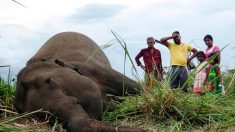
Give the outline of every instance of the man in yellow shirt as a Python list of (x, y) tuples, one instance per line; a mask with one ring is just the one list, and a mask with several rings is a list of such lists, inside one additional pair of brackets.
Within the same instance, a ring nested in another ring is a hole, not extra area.
[[(172, 36), (162, 38), (160, 41), (163, 45), (164, 45), (170, 50), (171, 58), (171, 77), (170, 82), (171, 88), (174, 88), (183, 87), (183, 91), (186, 92), (187, 92), (187, 88), (184, 84), (188, 77), (188, 72), (186, 68), (188, 63), (196, 56), (197, 52), (197, 50), (190, 45), (185, 43), (181, 42), (181, 37), (179, 32), (177, 31), (176, 31), (172, 33)], [(193, 55), (189, 58), (188, 59), (188, 54), (189, 52), (193, 52)], [(173, 39), (174, 43), (173, 42), (169, 42), (170, 39)]]

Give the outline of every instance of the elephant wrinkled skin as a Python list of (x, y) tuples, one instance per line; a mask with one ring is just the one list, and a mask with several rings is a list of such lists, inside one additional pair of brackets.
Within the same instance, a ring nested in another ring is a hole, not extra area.
[[(135, 94), (139, 93), (140, 89), (137, 83), (120, 73), (112, 69), (110, 64), (106, 56), (96, 43), (86, 36), (82, 34), (74, 32), (64, 32), (56, 35), (49, 39), (27, 63), (25, 67), (18, 73), (16, 93), (14, 106), (19, 113), (34, 111), (42, 108), (54, 114), (60, 119), (62, 119), (67, 130), (68, 131), (116, 131), (117, 129), (114, 125), (101, 121), (100, 122), (105, 106), (110, 99), (105, 94), (111, 94), (116, 96), (120, 96), (130, 94)], [(119, 127), (117, 131), (143, 131), (142, 129), (125, 127)], [(123, 79), (125, 83), (123, 87)]]

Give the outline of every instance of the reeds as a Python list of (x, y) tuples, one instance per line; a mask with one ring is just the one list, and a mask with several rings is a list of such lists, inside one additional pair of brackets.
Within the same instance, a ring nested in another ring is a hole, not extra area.
[(7, 80), (4, 80), (4, 79), (0, 77), (0, 117), (6, 117), (10, 115), (15, 114), (13, 104), (15, 90), (15, 86), (13, 85), (11, 81), (10, 70), (10, 66), (8, 65), (4, 66), (0, 66), (1, 67), (8, 67), (9, 71), (8, 69), (8, 75)]

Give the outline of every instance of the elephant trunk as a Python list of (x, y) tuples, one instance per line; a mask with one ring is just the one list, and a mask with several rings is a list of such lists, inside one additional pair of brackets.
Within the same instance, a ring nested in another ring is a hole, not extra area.
[(95, 120), (93, 119), (89, 119), (85, 120), (80, 118), (79, 120), (74, 119), (68, 124), (67, 129), (68, 132), (86, 131), (93, 132), (115, 132), (113, 131), (120, 132), (145, 132), (146, 130), (139, 128), (134, 128), (122, 126), (116, 126), (111, 124), (107, 122)]

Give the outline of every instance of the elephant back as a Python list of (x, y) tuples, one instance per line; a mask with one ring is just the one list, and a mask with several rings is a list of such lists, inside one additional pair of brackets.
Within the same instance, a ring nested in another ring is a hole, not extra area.
[(99, 63), (102, 65), (110, 66), (111, 67), (107, 57), (106, 56), (100, 47), (92, 40), (88, 37), (80, 33), (74, 32), (63, 32), (54, 36), (47, 41), (37, 52), (27, 63), (28, 64), (43, 60), (50, 61), (54, 61), (55, 59), (59, 59), (65, 62), (76, 62), (89, 63), (93, 64), (95, 63)]

